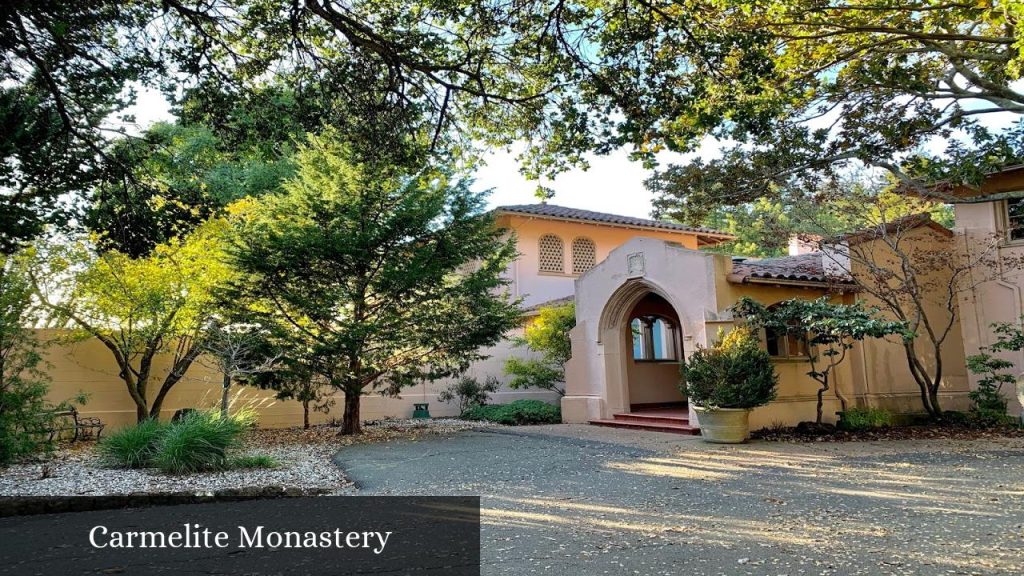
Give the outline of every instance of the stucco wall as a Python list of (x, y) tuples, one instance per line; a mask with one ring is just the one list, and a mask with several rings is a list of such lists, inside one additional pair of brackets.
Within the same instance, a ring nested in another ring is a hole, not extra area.
[[(48, 398), (55, 402), (66, 400), (82, 392), (88, 394), (88, 401), (81, 409), (82, 415), (98, 417), (112, 429), (133, 422), (136, 418), (135, 406), (120, 378), (111, 354), (98, 340), (92, 339), (68, 344), (59, 338), (60, 332), (41, 329), (38, 337), (51, 342), (45, 353), (51, 385)], [(409, 387), (397, 399), (370, 392), (364, 395), (361, 404), (361, 413), (364, 420), (411, 416), (414, 403), (428, 401), (432, 416), (453, 416), (458, 414), (457, 405), (441, 403), (436, 396), (450, 384), (450, 379)], [(181, 381), (172, 389), (163, 405), (161, 418), (168, 419), (180, 408), (212, 407), (219, 403), (221, 375), (201, 359), (192, 366)], [(245, 387), (238, 387), (242, 392), (242, 402), (259, 406), (260, 426), (269, 428), (297, 426), (302, 424), (302, 408), (299, 402), (275, 400), (272, 392)], [(504, 359), (511, 355), (522, 355), (523, 351), (513, 349), (510, 342), (506, 341), (486, 351), (492, 358), (474, 364), (468, 372), (482, 381), (488, 375), (496, 376), (503, 382), (507, 381), (502, 369)], [(553, 403), (558, 401), (557, 394), (540, 391), (503, 389), (492, 395), (492, 403), (503, 403), (522, 398), (534, 398)], [(169, 356), (163, 355), (156, 359), (150, 387), (152, 397), (168, 370)], [(328, 414), (310, 414), (314, 424), (341, 418), (343, 395), (339, 393), (334, 396), (336, 404)]]
[[(882, 407), (898, 412), (919, 412), (923, 410), (920, 398), (920, 389), (913, 377), (901, 342), (895, 337), (867, 340), (850, 360), (862, 375), (869, 398), (865, 400), (869, 405)], [(921, 299), (925, 306), (927, 317), (936, 331), (943, 329), (951, 317), (953, 323), (942, 347), (942, 381), (939, 394), (941, 408), (951, 410), (967, 410), (970, 404), (967, 394), (970, 390), (960, 321), (956, 303), (952, 314), (947, 310), (946, 297), (951, 278), (949, 270), (934, 270), (927, 274), (919, 274), (920, 285), (926, 288)], [(955, 248), (955, 239), (942, 235), (928, 227), (920, 227), (912, 231), (901, 234), (902, 249), (912, 256), (918, 252), (921, 262)], [(898, 260), (884, 242), (876, 241), (853, 247), (852, 251), (862, 259), (868, 257), (878, 265), (898, 266)], [(919, 358), (933, 371), (935, 365), (934, 355), (924, 335), (916, 340)], [(881, 307), (883, 315), (894, 318), (877, 299), (865, 292), (860, 292), (855, 297), (868, 305)], [(859, 265), (854, 257), (853, 274), (864, 274), (863, 266)], [(922, 270), (930, 268), (925, 264)]]
[[(556, 220), (544, 218), (505, 214), (497, 218), (497, 225), (515, 232), (520, 256), (513, 264), (509, 271), (512, 292), (515, 297), (524, 297), (524, 305), (528, 306), (573, 295), (576, 275), (571, 274), (572, 269), (571, 246), (573, 239), (583, 236), (595, 242), (597, 263), (603, 261), (613, 249), (636, 237), (647, 237), (673, 241), (690, 248), (697, 248), (697, 238), (695, 234), (656, 230), (651, 230)], [(562, 238), (564, 249), (564, 274), (539, 273), (539, 238), (545, 234), (554, 234)]]
[(630, 359), (628, 367), (628, 376), (630, 384), (629, 400), (631, 405), (642, 404), (652, 404), (672, 402), (682, 402), (687, 399), (680, 390), (680, 364), (676, 362), (649, 362)]
[[(960, 301), (964, 349), (966, 355), (978, 354), (980, 347), (991, 345), (996, 339), (990, 325), (994, 323), (1019, 321), (1024, 310), (1022, 303), (1022, 289), (1024, 285), (1024, 271), (1015, 263), (1024, 261), (1024, 242), (1017, 241), (1003, 243), (998, 249), (997, 258), (1002, 267), (997, 278), (978, 284), (973, 291), (964, 293)], [(982, 202), (980, 203), (955, 205), (955, 219), (958, 232), (962, 234), (961, 245), (964, 249), (978, 251), (989, 245), (994, 235), (1004, 235), (1003, 202)], [(1013, 372), (1018, 374), (1024, 373), (1024, 352), (1011, 352), (1000, 355), (1014, 364)], [(1021, 414), (1021, 406), (1011, 390), (1006, 390), (1012, 414)], [(974, 280), (978, 281), (990, 278), (992, 272), (979, 270), (974, 275)], [(977, 382), (977, 376), (969, 375), (973, 387)]]

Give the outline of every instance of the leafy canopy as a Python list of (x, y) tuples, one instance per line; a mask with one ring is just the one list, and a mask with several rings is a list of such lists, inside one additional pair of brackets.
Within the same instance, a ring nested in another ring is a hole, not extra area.
[[(36, 291), (56, 322), (69, 324), (76, 329), (75, 336), (83, 339), (96, 336), (113, 355), (128, 391), (136, 405), (139, 420), (159, 417), (163, 400), (202, 350), (201, 343), (205, 328), (218, 310), (220, 293), (234, 273), (225, 259), (227, 221), (213, 218), (187, 235), (156, 246), (149, 256), (134, 258), (115, 250), (99, 251), (93, 240), (81, 239), (63, 244), (49, 243), (37, 254), (32, 273)], [(170, 369), (164, 375), (156, 395), (151, 397), (149, 388), (155, 355), (169, 351), (173, 353)]]
[(541, 308), (535, 318), (529, 320), (524, 332), (524, 336), (515, 340), (516, 345), (525, 347), (537, 356), (529, 358), (510, 357), (505, 364), (505, 372), (513, 377), (508, 384), (512, 389), (525, 388), (536, 388), (553, 391), (564, 394), (563, 386), (565, 379), (565, 364), (572, 356), (569, 332), (576, 326), (575, 305), (571, 303), (559, 306), (549, 306)]
[(261, 306), (264, 322), (288, 330), (294, 345), (290, 348), (327, 382), (346, 393), (343, 433), (359, 432), (359, 397), (366, 388), (393, 394), (417, 381), (456, 375), (481, 356), (480, 347), (496, 343), (518, 321), (517, 305), (507, 298), (502, 273), (515, 254), (513, 240), (503, 238), (491, 219), (483, 215), (484, 195), (470, 191), (469, 183), (440, 168), (411, 172), (402, 167), (356, 163), (350, 150), (330, 130), (319, 136), (309, 136), (296, 155), (296, 176), (285, 183), (282, 192), (236, 206), (237, 243), (232, 252), (234, 262), (248, 277), (240, 290)]
[[(703, 44), (723, 78), (717, 89), (695, 94), (689, 105), (663, 116), (665, 123), (654, 140), (693, 142), (694, 136), (712, 134), (728, 144), (720, 157), (710, 161), (698, 160), (667, 168), (651, 186), (658, 194), (675, 199), (682, 212), (751, 202), (763, 197), (773, 199), (789, 188), (811, 195), (833, 186), (850, 168), (867, 167), (889, 173), (904, 186), (943, 199), (939, 191), (926, 191), (922, 185), (937, 181), (977, 183), (985, 173), (1024, 159), (1020, 114), (1024, 111), (1024, 96), (1018, 83), (1024, 58), (1020, 3), (961, 3), (921, 0), (905, 2), (851, 1), (824, 3), (815, 0), (699, 1), (686, 4), (699, 9), (708, 34)], [(683, 61), (702, 52), (684, 44), (655, 57)], [(721, 59), (714, 48), (731, 38), (736, 50)], [(928, 152), (928, 146), (938, 143), (938, 152)], [(656, 109), (651, 120), (663, 115)]]

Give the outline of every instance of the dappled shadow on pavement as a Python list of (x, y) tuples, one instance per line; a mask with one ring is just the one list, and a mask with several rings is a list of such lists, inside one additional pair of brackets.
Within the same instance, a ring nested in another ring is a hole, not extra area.
[(537, 434), (474, 433), (428, 441), (341, 452), (339, 461), (367, 493), (482, 494), (484, 574), (592, 574), (844, 574), (1024, 574), (1024, 449), (969, 442), (949, 443), (927, 451), (912, 443), (883, 449), (759, 444), (734, 447), (712, 447), (691, 441), (647, 447), (612, 437), (603, 441)]

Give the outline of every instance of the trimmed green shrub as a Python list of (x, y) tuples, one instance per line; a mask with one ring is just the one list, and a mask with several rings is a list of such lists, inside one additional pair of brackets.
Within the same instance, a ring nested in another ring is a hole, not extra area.
[(775, 398), (778, 378), (767, 352), (760, 349), (759, 343), (749, 329), (738, 327), (728, 334), (720, 337), (711, 348), (698, 348), (683, 366), (683, 375), (689, 400), (702, 408), (753, 408), (767, 404)]
[(234, 418), (221, 418), (218, 410), (190, 413), (177, 422), (168, 427), (161, 440), (153, 464), (164, 472), (173, 473), (185, 473), (224, 469), (228, 467), (227, 453), (229, 449), (237, 446), (246, 427), (244, 423)]
[(538, 400), (517, 400), (507, 404), (488, 405), (471, 407), (461, 416), (466, 420), (489, 421), (512, 426), (523, 425), (561, 423), (561, 417), (560, 408)]
[(850, 409), (842, 413), (838, 426), (841, 430), (856, 431), (882, 427), (887, 427), (893, 425), (893, 415), (885, 409), (865, 407), (859, 407)]
[(110, 466), (126, 468), (142, 468), (151, 466), (158, 450), (159, 444), (169, 425), (151, 419), (123, 428), (112, 433), (100, 441), (97, 448), (103, 461)]
[(229, 466), (234, 469), (271, 469), (280, 467), (280, 462), (272, 456), (266, 455), (244, 455), (232, 459)]

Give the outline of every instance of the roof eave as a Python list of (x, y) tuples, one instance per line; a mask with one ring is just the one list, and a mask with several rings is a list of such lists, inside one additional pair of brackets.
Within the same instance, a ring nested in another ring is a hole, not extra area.
[(790, 286), (808, 288), (820, 288), (832, 291), (845, 292), (856, 291), (856, 285), (845, 282), (791, 279), (781, 278), (768, 278), (742, 275), (733, 273), (727, 276), (727, 281), (736, 284), (753, 284), (779, 286)]
[(560, 221), (602, 226), (606, 226), (639, 230), (652, 230), (687, 235), (697, 236), (699, 240), (705, 240), (705, 245), (716, 245), (736, 239), (736, 236), (725, 233), (657, 227), (658, 226), (644, 226), (620, 223), (604, 222), (584, 219), (563, 217), (505, 210), (499, 208), (492, 211), (496, 215), (503, 215), (516, 216), (533, 219), (539, 219)]

